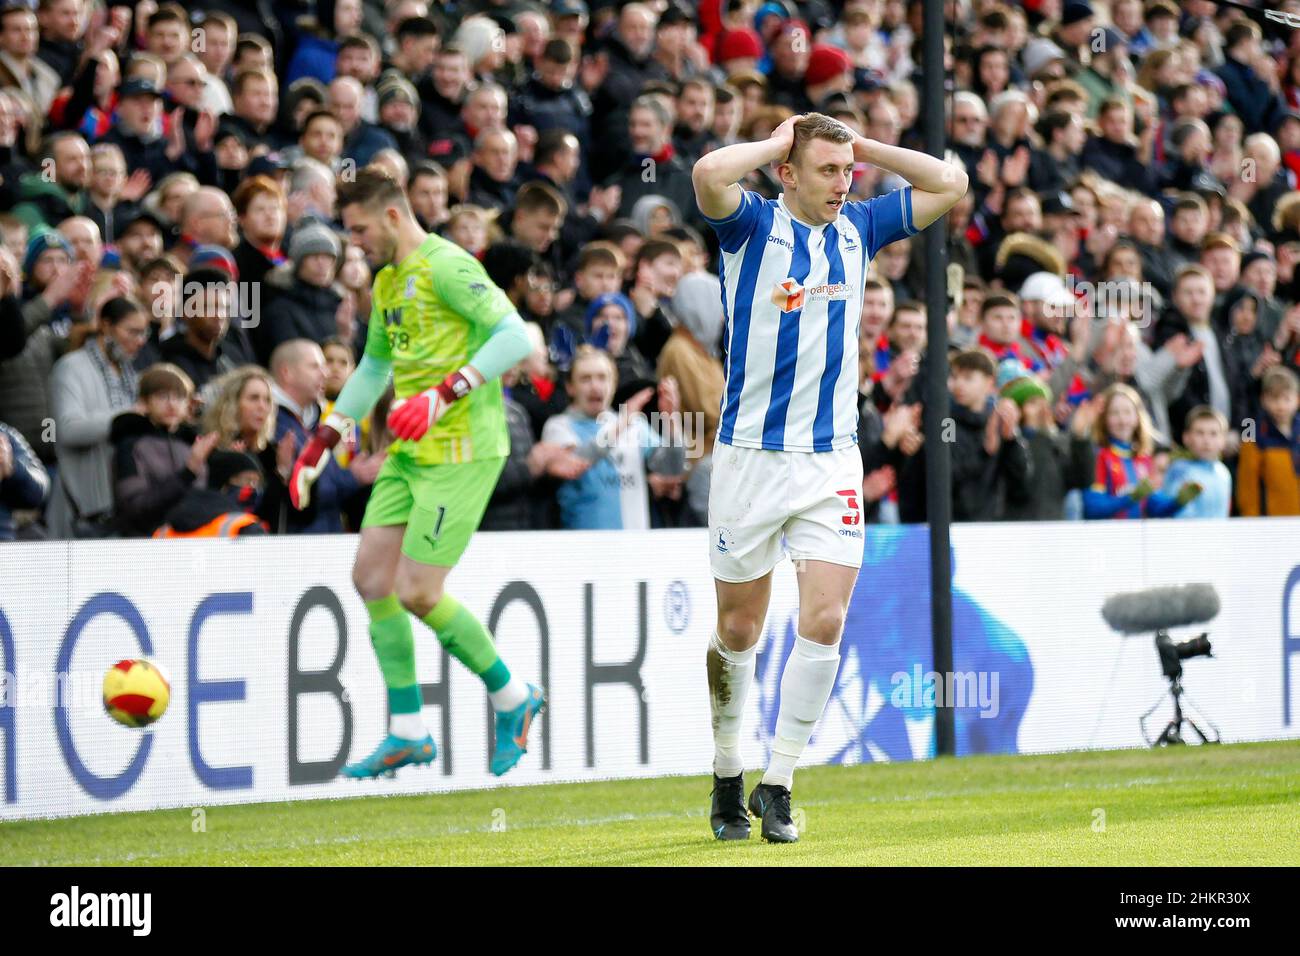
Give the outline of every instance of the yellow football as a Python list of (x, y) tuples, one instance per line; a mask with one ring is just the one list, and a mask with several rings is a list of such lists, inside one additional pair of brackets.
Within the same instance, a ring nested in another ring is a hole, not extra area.
[(170, 684), (165, 674), (157, 665), (146, 659), (128, 659), (117, 662), (105, 674), (103, 685), (103, 702), (107, 714), (118, 722), (129, 727), (144, 727), (158, 720), (166, 711), (170, 698)]

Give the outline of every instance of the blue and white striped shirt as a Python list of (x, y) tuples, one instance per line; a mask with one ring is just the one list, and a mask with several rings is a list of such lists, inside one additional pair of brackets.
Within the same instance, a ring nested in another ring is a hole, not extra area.
[(856, 443), (858, 384), (858, 339), (866, 266), (882, 246), (916, 233), (912, 217), (912, 186), (867, 201), (846, 203), (833, 223), (812, 226), (795, 219), (781, 197), (771, 201), (746, 190), (738, 209), (724, 220), (708, 220), (720, 239), (726, 376), (718, 440), (734, 446), (802, 452), (835, 451)]

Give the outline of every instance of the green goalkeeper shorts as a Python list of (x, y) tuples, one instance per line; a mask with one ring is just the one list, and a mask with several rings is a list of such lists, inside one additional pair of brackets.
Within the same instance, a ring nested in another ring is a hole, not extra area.
[(423, 564), (451, 567), (456, 565), (481, 520), (507, 459), (498, 457), (457, 463), (418, 466), (405, 455), (389, 453), (375, 480), (361, 527), (406, 525), (401, 551), (410, 559)]

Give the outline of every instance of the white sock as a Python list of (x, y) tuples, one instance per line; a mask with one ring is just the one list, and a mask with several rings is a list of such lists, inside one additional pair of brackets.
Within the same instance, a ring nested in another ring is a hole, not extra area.
[(528, 692), (526, 684), (512, 675), (506, 685), (495, 691), (489, 692), (489, 697), (495, 712), (511, 711), (521, 705), (528, 699)]
[(428, 735), (428, 731), (420, 713), (408, 713), (406, 714), (392, 714), (390, 718), (389, 733), (405, 740), (422, 740)]
[(823, 645), (796, 635), (795, 646), (785, 666), (781, 683), (781, 699), (768, 768), (761, 782), (791, 788), (795, 765), (804, 750), (832, 692), (838, 670), (840, 645)]
[(711, 639), (707, 657), (712, 722), (715, 745), (714, 773), (721, 778), (735, 777), (743, 772), (743, 759), (740, 752), (740, 729), (747, 692), (755, 670), (755, 645), (744, 651), (736, 651), (726, 648), (715, 631)]

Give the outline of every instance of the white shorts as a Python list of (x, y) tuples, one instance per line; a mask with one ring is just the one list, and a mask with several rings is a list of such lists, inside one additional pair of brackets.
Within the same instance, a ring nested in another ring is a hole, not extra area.
[(787, 552), (793, 560), (818, 560), (857, 568), (861, 566), (864, 547), (864, 529), (861, 504), (863, 469), (859, 450), (856, 445), (839, 451), (810, 453), (764, 450), (718, 444), (715, 448), (709, 502), (710, 554), (714, 578), (735, 584), (755, 580), (770, 572)]

